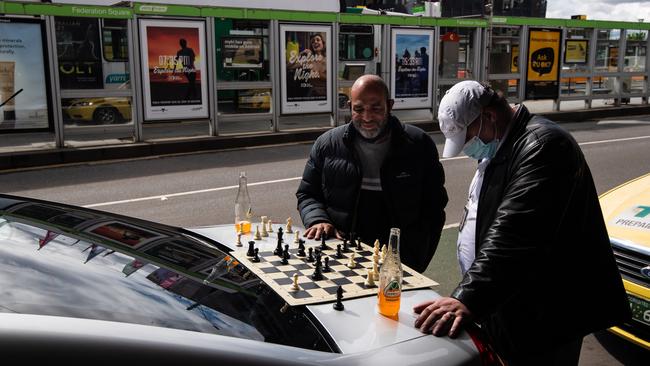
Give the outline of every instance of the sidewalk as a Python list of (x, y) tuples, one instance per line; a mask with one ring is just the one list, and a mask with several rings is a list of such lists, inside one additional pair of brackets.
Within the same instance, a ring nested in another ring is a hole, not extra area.
[[(288, 130), (274, 133), (264, 132), (215, 137), (209, 136), (206, 122), (169, 123), (147, 128), (155, 130), (146, 135), (155, 137), (139, 143), (132, 143), (132, 126), (125, 126), (121, 129), (106, 129), (99, 126), (94, 131), (77, 134), (72, 138), (66, 139), (66, 148), (55, 148), (54, 133), (6, 134), (1, 135), (0, 150), (0, 171), (79, 163), (121, 159), (150, 157), (163, 155), (211, 151), (278, 144), (313, 141), (328, 128), (323, 125), (300, 125), (306, 129)], [(605, 100), (594, 100), (591, 109), (584, 109), (584, 101), (565, 101), (561, 103), (561, 111), (557, 112), (553, 111), (553, 104), (551, 100), (523, 102), (532, 112), (547, 116), (554, 121), (563, 122), (573, 122), (621, 116), (650, 114), (650, 105), (642, 105), (640, 98), (633, 98), (631, 104), (614, 107), (611, 100), (607, 105)], [(438, 126), (434, 121), (413, 123), (428, 131), (438, 131)]]

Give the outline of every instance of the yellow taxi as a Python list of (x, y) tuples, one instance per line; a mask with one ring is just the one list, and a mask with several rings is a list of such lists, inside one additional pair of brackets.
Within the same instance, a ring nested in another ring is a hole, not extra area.
[(82, 98), (69, 100), (63, 105), (64, 119), (75, 122), (92, 122), (96, 124), (113, 124), (131, 121), (131, 100), (127, 97), (92, 97), (90, 98)]
[(627, 323), (608, 329), (613, 333), (633, 343), (650, 350), (650, 173), (628, 182), (607, 192), (600, 197), (600, 202), (618, 267), (627, 293), (633, 318)]

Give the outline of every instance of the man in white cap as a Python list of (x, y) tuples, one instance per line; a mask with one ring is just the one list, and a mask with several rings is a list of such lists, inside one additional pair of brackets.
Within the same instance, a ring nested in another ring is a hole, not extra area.
[[(583, 337), (589, 333), (621, 323), (630, 317), (629, 307), (609, 242), (592, 176), (582, 153), (572, 136), (548, 119), (530, 114), (524, 104), (512, 108), (502, 96), (476, 81), (463, 81), (453, 86), (441, 100), (438, 118), (441, 130), (446, 138), (443, 157), (457, 156), (462, 151), (479, 163), (459, 227), (458, 254), (463, 278), (451, 295), (414, 306), (418, 316), (414, 326), (438, 336), (456, 336), (465, 321), (478, 321), (497, 351), (510, 365), (577, 365)], [(585, 305), (586, 299), (593, 299), (596, 294), (598, 299)]]

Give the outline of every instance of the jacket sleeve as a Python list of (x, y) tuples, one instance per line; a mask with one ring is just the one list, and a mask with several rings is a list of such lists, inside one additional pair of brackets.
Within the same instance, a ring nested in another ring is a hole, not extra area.
[[(544, 138), (525, 142), (519, 152), (515, 149), (501, 200), (481, 241), (476, 243), (480, 248), (473, 263), (451, 296), (463, 302), (478, 319), (494, 311), (520, 289), (540, 278), (548, 265), (544, 258), (548, 258), (572, 196), (577, 181), (585, 165), (583, 156), (573, 139), (560, 133), (554, 133)], [(483, 186), (481, 194), (499, 194), (490, 191), (490, 186)]]
[(314, 143), (304, 169), (303, 175), (296, 194), (297, 200), (297, 207), (301, 217), (304, 227), (308, 228), (318, 223), (325, 222), (331, 222), (325, 209), (324, 197), (322, 189), (322, 171), (324, 160), (323, 155), (321, 151), (323, 147), (323, 136)]
[(448, 202), (447, 192), (444, 186), (445, 180), (445, 175), (442, 165), (439, 160), (439, 156), (434, 142), (428, 135), (425, 136), (426, 146), (425, 156), (429, 157), (425, 163), (426, 169), (424, 176), (425, 205), (422, 207), (423, 211), (423, 228), (430, 231), (426, 237), (430, 240), (425, 255), (425, 266), (420, 272), (424, 271), (435, 254), (446, 218), (444, 210)]

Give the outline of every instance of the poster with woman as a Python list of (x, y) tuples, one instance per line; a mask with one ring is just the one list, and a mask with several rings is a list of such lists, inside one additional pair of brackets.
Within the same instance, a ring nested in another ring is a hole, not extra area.
[(142, 64), (142, 73), (145, 104), (144, 108), (145, 120), (159, 120), (205, 118), (209, 116), (207, 92), (207, 85), (205, 43), (205, 23), (201, 21), (140, 19), (140, 36)]
[(281, 92), (282, 103), (281, 114), (330, 112), (332, 108), (332, 86), (331, 77), (332, 73), (331, 64), (328, 54), (328, 48), (331, 44), (331, 27), (327, 26), (301, 25), (280, 25), (281, 47)]
[(432, 59), (433, 35), (433, 30), (405, 29), (395, 28), (392, 32), (391, 43), (393, 51), (391, 81), (391, 96), (395, 101), (393, 109), (431, 108), (432, 102)]

